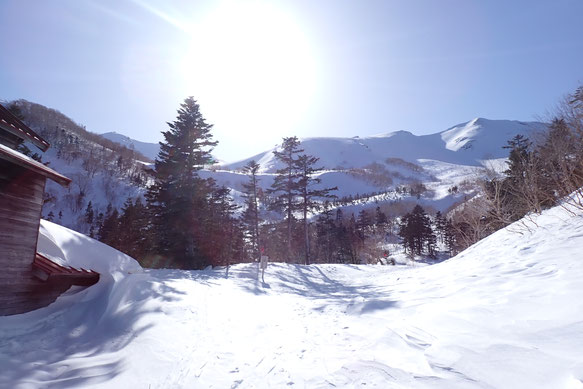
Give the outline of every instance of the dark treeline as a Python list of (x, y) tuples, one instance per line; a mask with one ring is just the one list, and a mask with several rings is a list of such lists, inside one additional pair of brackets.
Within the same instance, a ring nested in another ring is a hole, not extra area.
[[(435, 235), (429, 219), (422, 208), (417, 206), (398, 223), (394, 215), (390, 217), (378, 207), (374, 211), (362, 210), (357, 214), (345, 215), (340, 205), (352, 203), (356, 198), (337, 199), (333, 193), (337, 188), (323, 188), (317, 175), (322, 169), (317, 167), (318, 158), (305, 154), (297, 137), (284, 138), (280, 149), (274, 153), (280, 167), (271, 187), (265, 192), (261, 190), (258, 174), (260, 167), (255, 161), (250, 161), (243, 169), (249, 180), (244, 186), (244, 204), (241, 210), (235, 204), (227, 188), (217, 186), (214, 180), (201, 178), (198, 173), (203, 167), (212, 164), (211, 151), (216, 144), (211, 135), (212, 126), (206, 123), (195, 100), (189, 97), (181, 106), (176, 119), (163, 134), (165, 139), (155, 164), (154, 183), (149, 187), (144, 200), (128, 198), (120, 210), (110, 207), (96, 215), (90, 202), (87, 206), (84, 217), (91, 236), (136, 258), (146, 267), (171, 267), (193, 269), (257, 260), (264, 254), (273, 259), (296, 263), (374, 263), (388, 257), (388, 251), (382, 248), (388, 237), (401, 238), (406, 251), (413, 255), (435, 256)], [(393, 193), (419, 195), (427, 189), (421, 184), (397, 187)], [(262, 220), (261, 215), (267, 212), (279, 216), (279, 221)], [(394, 208), (403, 209), (404, 204), (394, 204)], [(423, 219), (423, 224), (418, 223), (419, 214)]]
[(121, 211), (109, 207), (105, 214), (91, 215), (91, 209), (86, 212), (87, 222), (91, 221), (91, 233), (104, 242), (139, 259), (144, 266), (198, 269), (211, 265), (228, 265), (233, 261), (240, 262), (257, 260), (262, 253), (293, 262), (310, 263), (313, 252), (310, 215), (320, 209), (321, 200), (334, 197), (330, 192), (336, 188), (321, 188), (316, 174), (322, 169), (315, 167), (319, 159), (303, 153), (299, 146), (299, 139), (292, 137), (283, 139), (281, 150), (275, 153), (281, 167), (268, 194), (270, 201), (263, 205), (270, 211), (283, 216), (281, 223), (265, 224), (259, 216), (264, 197), (260, 190), (257, 176), (259, 165), (252, 160), (244, 169), (250, 180), (245, 186), (245, 207), (241, 210), (235, 204), (227, 188), (217, 186), (213, 179), (202, 179), (197, 172), (212, 163), (211, 152), (216, 143), (211, 136), (212, 125), (206, 123), (195, 100), (188, 97), (180, 107), (176, 120), (169, 124), (169, 130), (163, 133), (165, 141), (161, 143), (161, 151), (155, 162), (154, 182), (148, 189), (144, 202), (128, 199)]
[(216, 143), (212, 138), (211, 132), (212, 126), (206, 123), (195, 100), (190, 97), (181, 104), (176, 121), (168, 123), (169, 129), (163, 133), (164, 138), (158, 158), (155, 162), (154, 183), (148, 187), (144, 201), (129, 198), (120, 211), (110, 206), (103, 215), (91, 216), (91, 210), (86, 210), (86, 222), (91, 225), (90, 231), (101, 241), (134, 257), (147, 267), (167, 267), (191, 269), (199, 269), (211, 265), (229, 265), (231, 258), (246, 258), (242, 223), (234, 214), (237, 208), (227, 188), (217, 186), (213, 179), (203, 179), (197, 174), (204, 166), (212, 163), (211, 152)]
[[(280, 149), (274, 153), (279, 165), (273, 185), (265, 192), (260, 189), (259, 166), (255, 161), (249, 162), (243, 169), (249, 180), (244, 187), (244, 204), (240, 210), (231, 197), (229, 189), (217, 186), (213, 179), (202, 179), (198, 174), (199, 170), (213, 163), (210, 152), (217, 142), (212, 140), (211, 126), (205, 122), (194, 99), (186, 99), (164, 137), (154, 173), (155, 183), (149, 187), (144, 201), (128, 199), (121, 210), (109, 209), (103, 214), (93, 215), (89, 205), (86, 211), (87, 222), (92, 225), (91, 233), (103, 241), (139, 259), (144, 266), (198, 269), (211, 265), (228, 265), (232, 262), (257, 261), (261, 255), (293, 263), (376, 263), (389, 256), (387, 242), (399, 242), (411, 257), (420, 256), (437, 257), (439, 246), (453, 255), (498, 229), (532, 212), (539, 212), (558, 203), (563, 197), (575, 192), (574, 204), (583, 208), (583, 110), (583, 93), (581, 88), (564, 103), (560, 113), (536, 142), (519, 135), (508, 141), (509, 156), (508, 167), (503, 175), (491, 175), (483, 181), (482, 193), (456, 207), (445, 216), (438, 212), (432, 217), (418, 204), (409, 211), (389, 215), (379, 206), (373, 210), (362, 210), (357, 214), (345, 214), (340, 205), (354, 203), (356, 197), (337, 200), (333, 193), (336, 188), (323, 188), (318, 178), (318, 158), (305, 154), (297, 137), (284, 138)], [(400, 194), (420, 195), (427, 189), (421, 185), (397, 188)], [(403, 211), (404, 202), (392, 204)], [(271, 214), (269, 220), (262, 220), (261, 215)]]
[(340, 207), (359, 204), (360, 203), (368, 203), (372, 201), (377, 203), (383, 201), (389, 201), (393, 199), (400, 200), (402, 195), (414, 197), (418, 199), (428, 191), (427, 187), (422, 183), (416, 182), (408, 185), (399, 185), (392, 189), (385, 191), (370, 192), (362, 194), (358, 193), (337, 198), (332, 201), (332, 205), (335, 207)]

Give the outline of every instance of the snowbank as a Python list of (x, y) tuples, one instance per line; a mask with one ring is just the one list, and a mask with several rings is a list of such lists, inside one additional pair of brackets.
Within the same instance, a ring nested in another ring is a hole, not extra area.
[(143, 270), (136, 260), (94, 239), (51, 222), (45, 220), (41, 220), (37, 251), (54, 261), (62, 265), (95, 270), (101, 274), (102, 279), (114, 278), (112, 280), (118, 280), (128, 274), (140, 272)]

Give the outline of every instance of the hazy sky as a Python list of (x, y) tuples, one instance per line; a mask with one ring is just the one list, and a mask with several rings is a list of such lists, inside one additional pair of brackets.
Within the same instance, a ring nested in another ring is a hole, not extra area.
[(278, 144), (283, 136), (364, 136), (406, 129), (416, 134), (434, 133), (478, 116), (493, 119), (535, 120), (544, 114), (565, 94), (573, 91), (583, 80), (583, 0), (507, 1), (440, 0), (363, 1), (321, 0), (269, 1), (35, 0), (0, 0), (0, 99), (9, 100), (22, 98), (56, 108), (95, 133), (116, 131), (146, 142), (160, 141), (167, 121), (173, 121), (180, 102), (192, 94), (198, 101), (204, 116), (215, 125), (213, 132), (219, 143), (214, 155), (229, 162), (247, 157)]

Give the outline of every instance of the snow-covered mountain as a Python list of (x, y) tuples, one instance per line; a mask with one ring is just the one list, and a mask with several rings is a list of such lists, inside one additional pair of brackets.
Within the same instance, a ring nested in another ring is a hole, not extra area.
[(125, 135), (115, 132), (109, 132), (101, 134), (101, 136), (114, 142), (121, 144), (130, 149), (136, 150), (151, 160), (155, 160), (158, 154), (160, 147), (158, 143), (151, 143), (139, 141), (131, 138)]
[[(509, 151), (503, 148), (511, 138), (518, 134), (530, 136), (545, 129), (545, 124), (538, 122), (526, 122), (477, 118), (434, 134), (418, 136), (406, 131), (400, 131), (369, 137), (337, 138), (318, 137), (301, 139), (300, 147), (306, 153), (320, 158), (318, 164), (325, 169), (319, 177), (322, 181), (321, 187), (338, 187), (336, 194), (340, 197), (357, 197), (362, 199), (353, 204), (358, 207), (387, 202), (404, 201), (418, 202), (442, 211), (459, 201), (472, 195), (476, 189), (470, 184), (488, 167), (503, 169), (505, 165), (500, 161), (507, 157)], [(271, 185), (275, 171), (281, 166), (274, 156), (275, 148), (241, 161), (225, 165), (223, 169), (202, 174), (214, 178), (221, 184), (240, 191), (246, 178), (239, 170), (252, 159), (261, 165), (260, 185), (266, 189)], [(409, 190), (421, 184), (425, 189), (420, 192)], [(398, 188), (407, 188), (404, 192)]]
[[(472, 196), (477, 189), (471, 184), (484, 171), (484, 164), (504, 168), (503, 160), (509, 151), (502, 148), (510, 138), (518, 134), (530, 135), (545, 128), (543, 123), (484, 119), (478, 118), (434, 134), (417, 136), (405, 131), (360, 138), (307, 138), (301, 140), (301, 146), (307, 153), (320, 158), (319, 163), (325, 169), (320, 173), (321, 187), (338, 187), (336, 206), (356, 213), (362, 208), (381, 206), (386, 208), (399, 202), (399, 210), (384, 209), (387, 213), (402, 214), (418, 202), (429, 210), (446, 210), (453, 205)], [(48, 182), (43, 216), (87, 234), (91, 230), (83, 218), (90, 201), (96, 217), (105, 212), (109, 203), (118, 210), (127, 198), (136, 198), (143, 194), (149, 177), (143, 169), (143, 158), (133, 151), (140, 152), (154, 158), (160, 145), (136, 141), (118, 133), (104, 134), (106, 138), (89, 132), (61, 113), (34, 103), (18, 101), (29, 125), (47, 138), (52, 147), (42, 158), (53, 167), (74, 180), (68, 190)], [(261, 164), (260, 185), (264, 190), (271, 186), (278, 164), (271, 149), (245, 160), (200, 172), (201, 176), (214, 178), (218, 184), (228, 187), (237, 202), (242, 205), (243, 184), (249, 179), (239, 169), (253, 158)]]
[(303, 387), (332, 388), (376, 387), (381, 388), (579, 388), (583, 387), (583, 262), (579, 257), (583, 241), (583, 211), (558, 207), (506, 227), (445, 262), (433, 266), (317, 265), (306, 266), (269, 263), (263, 284), (255, 263), (203, 271), (141, 270), (135, 261), (96, 241), (51, 223), (42, 222), (38, 250), (63, 264), (96, 269), (102, 273), (99, 283), (85, 290), (72, 289), (48, 307), (20, 315), (0, 317), (0, 387), (12, 388), (61, 387), (242, 388)]
[[(325, 168), (339, 170), (351, 168), (363, 168), (375, 163), (390, 165), (394, 158), (418, 164), (421, 160), (433, 160), (453, 164), (471, 166), (481, 166), (483, 161), (506, 157), (509, 151), (502, 149), (512, 137), (518, 134), (529, 135), (545, 128), (545, 124), (538, 122), (525, 122), (505, 120), (493, 120), (477, 118), (470, 121), (462, 123), (441, 132), (428, 135), (416, 135), (406, 131), (399, 131), (370, 137), (334, 138), (318, 137), (301, 139), (301, 147), (306, 153), (320, 158), (319, 164)], [(226, 165), (228, 169), (237, 170), (253, 159), (261, 165), (264, 172), (273, 172), (280, 167), (274, 157), (272, 149), (241, 161)]]

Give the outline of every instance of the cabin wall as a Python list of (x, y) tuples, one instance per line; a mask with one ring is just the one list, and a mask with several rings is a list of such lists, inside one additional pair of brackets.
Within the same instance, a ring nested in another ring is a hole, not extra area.
[(50, 304), (63, 290), (63, 286), (52, 285), (41, 281), (32, 276), (32, 264), (35, 255), (39, 229), (45, 183), (45, 177), (4, 160), (0, 160), (0, 315), (7, 315), (25, 312)]

